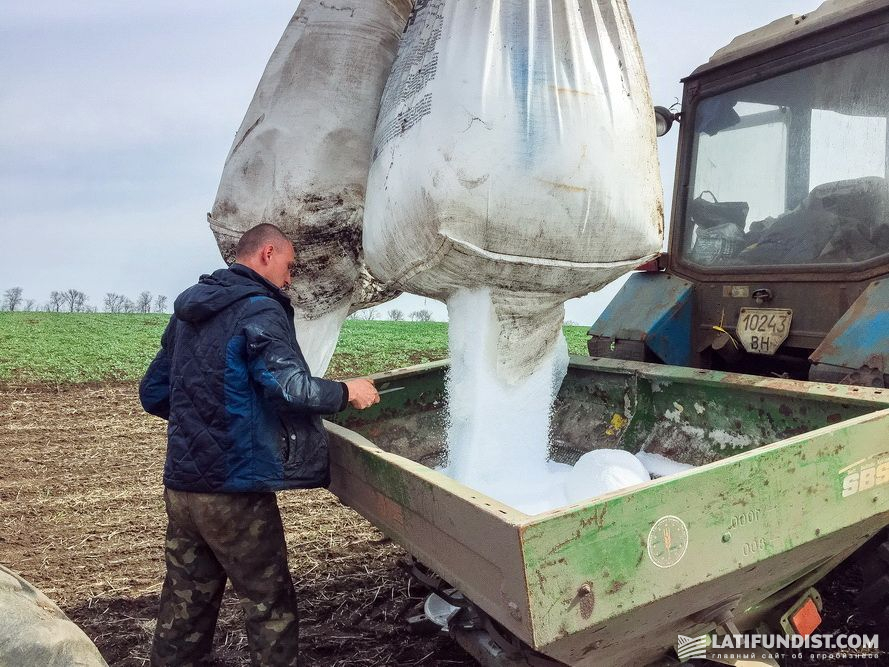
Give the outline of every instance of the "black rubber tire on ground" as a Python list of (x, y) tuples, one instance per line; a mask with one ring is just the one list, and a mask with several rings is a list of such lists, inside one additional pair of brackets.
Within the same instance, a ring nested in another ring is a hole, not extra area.
[(884, 631), (889, 628), (889, 527), (882, 530), (857, 551), (855, 559), (863, 577), (861, 589), (857, 597), (856, 604), (859, 611), (879, 626)]

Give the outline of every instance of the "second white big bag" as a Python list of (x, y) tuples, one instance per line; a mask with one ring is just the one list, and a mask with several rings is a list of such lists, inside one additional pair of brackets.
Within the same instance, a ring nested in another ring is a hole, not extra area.
[(500, 377), (512, 383), (528, 375), (548, 352), (561, 329), (564, 301), (600, 288), (657, 253), (662, 245), (663, 211), (652, 102), (633, 25), (625, 0), (419, 0), (410, 18), (385, 89), (375, 132), (364, 222), (364, 251), (369, 270), (388, 286), (445, 300), (458, 289), (488, 287), (498, 323), (497, 365)]

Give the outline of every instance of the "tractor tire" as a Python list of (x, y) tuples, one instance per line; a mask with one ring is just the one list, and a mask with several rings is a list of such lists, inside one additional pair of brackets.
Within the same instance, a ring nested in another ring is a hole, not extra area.
[(856, 556), (856, 563), (862, 575), (862, 585), (856, 600), (858, 610), (872, 622), (883, 628), (889, 628), (889, 528), (885, 528), (860, 548)]

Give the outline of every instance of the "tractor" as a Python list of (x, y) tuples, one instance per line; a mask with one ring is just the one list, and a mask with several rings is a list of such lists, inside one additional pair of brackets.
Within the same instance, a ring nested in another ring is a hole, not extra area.
[(815, 381), (885, 387), (889, 378), (889, 89), (889, 1), (832, 0), (811, 14), (784, 18), (735, 39), (685, 79), (681, 113), (657, 108), (659, 133), (664, 134), (678, 115), (680, 132), (668, 252), (634, 273), (588, 332), (590, 355)]

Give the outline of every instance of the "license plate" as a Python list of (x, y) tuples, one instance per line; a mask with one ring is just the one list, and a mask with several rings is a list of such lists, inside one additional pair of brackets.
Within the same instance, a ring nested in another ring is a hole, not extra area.
[(741, 308), (736, 333), (746, 351), (750, 353), (766, 355), (773, 355), (788, 337), (792, 321), (792, 310), (788, 309), (758, 308)]

